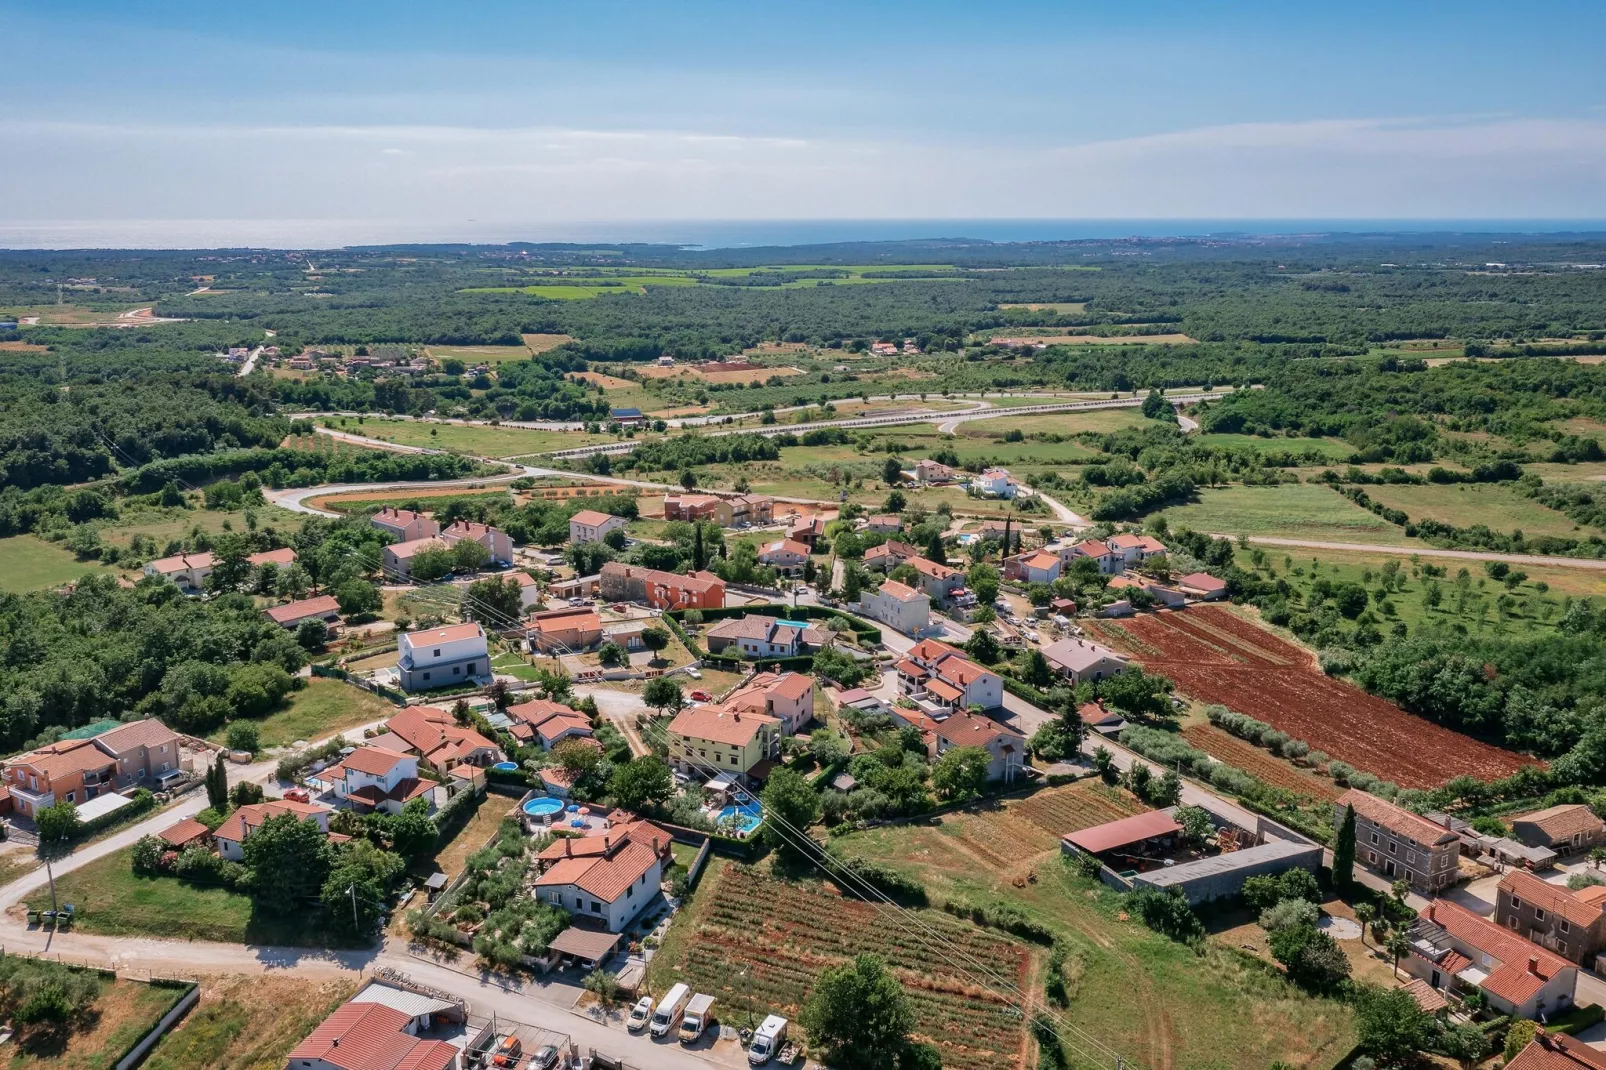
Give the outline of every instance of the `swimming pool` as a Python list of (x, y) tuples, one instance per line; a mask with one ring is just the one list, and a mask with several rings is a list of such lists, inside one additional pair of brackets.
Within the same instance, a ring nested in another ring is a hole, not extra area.
[(517, 763), (509, 761), (503, 761), (495, 764), (492, 768), (498, 771), (507, 772), (513, 772), (519, 770)]
[(542, 797), (528, 800), (523, 806), (523, 810), (527, 815), (538, 818), (554, 816), (563, 810), (564, 805), (561, 800), (549, 797)]
[(715, 824), (723, 828), (729, 823), (742, 835), (748, 835), (762, 823), (762, 805), (756, 801), (735, 805), (727, 805), (714, 816)]

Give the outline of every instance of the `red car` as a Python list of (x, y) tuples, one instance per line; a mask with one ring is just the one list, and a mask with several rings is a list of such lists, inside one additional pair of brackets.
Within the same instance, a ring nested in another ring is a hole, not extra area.
[(305, 789), (297, 788), (286, 790), (283, 797), (288, 800), (307, 804), (310, 800), (310, 795)]
[(689, 696), (693, 701), (706, 702), (711, 701), (711, 695), (708, 691), (699, 689), (691, 691)]

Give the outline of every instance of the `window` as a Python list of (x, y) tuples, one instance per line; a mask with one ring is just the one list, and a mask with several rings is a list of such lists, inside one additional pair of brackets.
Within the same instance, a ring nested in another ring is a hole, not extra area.
[(1388, 845), (1388, 850), (1390, 855), (1396, 855), (1398, 844), (1394, 841), (1390, 841)]
[(1408, 864), (1414, 864), (1416, 860), (1414, 851), (1407, 850), (1406, 860)]
[(431, 675), (429, 671), (425, 671), (423, 674), (423, 680), (429, 680)]
[(75, 803), (75, 792), (70, 792), (65, 795), (65, 800), (70, 803)]
[(1541, 922), (1546, 921), (1546, 913), (1543, 909), (1535, 908), (1535, 920)]
[(1372, 831), (1370, 834), (1370, 843), (1374, 845), (1379, 844), (1379, 838), (1376, 831)]
[(1368, 859), (1369, 863), (1375, 865), (1378, 861), (1378, 857), (1375, 852), (1368, 851)]
[(146, 776), (146, 770), (140, 768), (137, 772), (137, 779), (144, 779)]
[(1558, 952), (1564, 955), (1567, 953), (1567, 945), (1565, 941), (1558, 941), (1557, 948)]
[(1508, 927), (1515, 931), (1518, 927), (1518, 918), (1513, 914), (1508, 919)]
[(1559, 931), (1563, 933), (1570, 933), (1570, 925), (1565, 919), (1560, 919), (1558, 922)]
[(452, 669), (452, 676), (460, 675), (461, 671), (461, 667), (455, 665)]
[(1521, 909), (1523, 904), (1521, 899), (1514, 895), (1511, 898), (1511, 905), (1513, 909)]
[(438, 658), (441, 654), (440, 648), (436, 648), (433, 650), (432, 657)]

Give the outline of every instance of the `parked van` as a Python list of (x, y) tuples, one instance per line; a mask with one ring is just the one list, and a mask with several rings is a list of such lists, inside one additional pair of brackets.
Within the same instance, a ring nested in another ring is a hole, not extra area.
[(650, 1031), (653, 1036), (660, 1037), (669, 1035), (680, 1023), (691, 994), (689, 987), (683, 983), (676, 983), (658, 1004), (651, 1021)]
[(748, 1060), (751, 1065), (761, 1065), (769, 1061), (785, 1041), (788, 1023), (786, 1019), (776, 1015), (770, 1015), (765, 1018), (754, 1035), (748, 1051)]
[(679, 1032), (679, 1038), (682, 1044), (694, 1043), (702, 1036), (709, 1023), (715, 998), (710, 995), (699, 993), (692, 998), (686, 1008)]

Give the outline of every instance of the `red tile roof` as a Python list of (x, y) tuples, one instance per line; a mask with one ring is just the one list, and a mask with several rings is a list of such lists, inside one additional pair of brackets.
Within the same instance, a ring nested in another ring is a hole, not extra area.
[(321, 1061), (344, 1070), (445, 1070), (456, 1063), (457, 1048), (442, 1041), (417, 1039), (405, 1031), (412, 1020), (406, 1013), (375, 1003), (347, 1003), (338, 1008), (289, 1053), (287, 1065), (295, 1066), (301, 1061)]
[(950, 655), (962, 655), (962, 651), (958, 648), (935, 639), (923, 639), (908, 651), (908, 656), (917, 661), (930, 664)]
[(273, 800), (264, 803), (241, 806), (230, 814), (214, 835), (219, 839), (241, 842), (248, 838), (250, 832), (273, 818), (292, 814), (304, 820), (319, 814), (332, 812), (326, 807), (287, 800)]
[(1366, 819), (1374, 824), (1426, 846), (1455, 841), (1459, 839), (1455, 833), (1427, 819), (1370, 794), (1356, 789), (1349, 789), (1335, 802), (1338, 807), (1353, 806), (1357, 815)]
[(545, 699), (538, 699), (510, 706), (504, 711), (507, 715), (532, 726), (538, 726), (551, 718), (560, 716), (571, 717), (583, 716), (576, 710), (562, 703)]
[(1606, 1070), (1606, 1054), (1573, 1037), (1558, 1033), (1554, 1034), (1539, 1030), (1532, 1041), (1506, 1065), (1506, 1070)]
[(137, 747), (151, 748), (166, 745), (176, 745), (180, 742), (177, 734), (156, 718), (146, 718), (125, 724), (94, 737), (94, 741), (102, 747), (118, 754), (124, 753)]
[(1512, 824), (1526, 823), (1534, 825), (1554, 842), (1569, 840), (1576, 834), (1588, 835), (1599, 831), (1604, 823), (1584, 804), (1563, 804), (1532, 813), (1511, 818)]
[(573, 857), (562, 859), (535, 880), (535, 887), (549, 887), (559, 885), (573, 885), (602, 901), (613, 903), (659, 862), (659, 854), (647, 843), (633, 838), (609, 856), (589, 858)]
[(882, 583), (878, 590), (882, 594), (892, 597), (901, 602), (913, 600), (925, 596), (912, 588), (899, 582), (890, 580)]
[(1096, 854), (1180, 831), (1181, 827), (1169, 813), (1157, 810), (1117, 820), (1069, 834), (1063, 839), (1085, 852)]
[(596, 527), (603, 525), (611, 521), (625, 519), (595, 510), (582, 510), (577, 512), (570, 517), (571, 522), (577, 522), (583, 526)]
[(1539, 945), (1532, 943), (1450, 900), (1436, 899), (1427, 904), (1418, 914), (1441, 927), (1460, 943), (1476, 949), (1499, 961), (1478, 986), (1491, 994), (1520, 1006), (1560, 972), (1577, 969), (1573, 964)]
[(209, 835), (210, 831), (205, 825), (194, 819), (185, 819), (160, 832), (160, 837), (168, 843), (177, 846), (182, 846), (200, 837)]
[(349, 770), (354, 770), (376, 776), (385, 776), (401, 762), (406, 760), (408, 755), (378, 747), (365, 746), (358, 749), (344, 759), (341, 764)]
[(1176, 581), (1179, 586), (1209, 592), (1224, 591), (1227, 586), (1225, 582), (1206, 573), (1200, 572), (1182, 576)]
[(778, 719), (761, 713), (730, 711), (721, 705), (689, 708), (680, 712), (669, 724), (667, 730), (670, 734), (740, 747), (747, 746), (764, 727), (778, 725)]
[(959, 713), (938, 722), (934, 730), (937, 736), (955, 746), (986, 746), (997, 739), (1019, 735), (1008, 728), (989, 718), (968, 713)]
[(479, 623), (472, 622), (421, 631), (403, 633), (412, 647), (418, 647), (473, 638), (484, 638), (484, 632)]
[(325, 595), (313, 598), (295, 601), (283, 605), (271, 607), (264, 611), (271, 620), (281, 625), (307, 618), (338, 614), (339, 610), (338, 601), (332, 596)]
[(1499, 890), (1555, 914), (1576, 925), (1589, 927), (1602, 919), (1602, 910), (1599, 903), (1592, 905), (1578, 897), (1564, 886), (1550, 883), (1525, 870), (1511, 868), (1499, 882)]
[(280, 566), (292, 564), (297, 560), (297, 552), (292, 548), (285, 547), (260, 553), (249, 555), (247, 559), (250, 564), (260, 567), (265, 564), (274, 564)]

